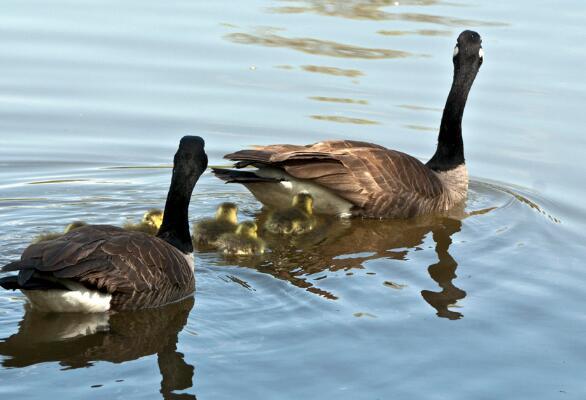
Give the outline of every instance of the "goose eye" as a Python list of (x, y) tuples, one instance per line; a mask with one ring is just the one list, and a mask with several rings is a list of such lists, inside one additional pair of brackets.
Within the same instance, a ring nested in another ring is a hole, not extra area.
[(458, 55), (459, 51), (459, 47), (456, 45), (454, 49), (453, 56), (454, 57), (456, 57)]
[(480, 48), (479, 51), (479, 57), (482, 58), (483, 58), (484, 54), (483, 48)]

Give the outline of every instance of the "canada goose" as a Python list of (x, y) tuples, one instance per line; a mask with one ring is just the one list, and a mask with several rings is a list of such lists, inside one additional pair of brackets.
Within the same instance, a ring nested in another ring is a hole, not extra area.
[(307, 193), (301, 193), (294, 195), (291, 207), (283, 210), (272, 211), (265, 224), (265, 228), (270, 232), (279, 234), (292, 235), (302, 234), (312, 230), (315, 224), (315, 218), (313, 215), (313, 199), (311, 195)]
[(162, 210), (156, 209), (151, 209), (144, 214), (142, 219), (140, 223), (136, 224), (128, 222), (123, 225), (123, 229), (127, 230), (143, 232), (152, 235), (156, 235), (159, 229), (162, 224), (164, 214)]
[(445, 106), (439, 131), (437, 150), (431, 159), (425, 164), (412, 156), (374, 144), (357, 141), (328, 141), (305, 146), (291, 145), (279, 145), (261, 146), (251, 150), (243, 150), (224, 156), (235, 162), (236, 169), (254, 165), (256, 170), (246, 171), (214, 169), (214, 173), (222, 180), (244, 184), (258, 200), (271, 208), (283, 208), (289, 204), (293, 195), (302, 191), (308, 191), (314, 198), (314, 211), (319, 213), (380, 218), (404, 218), (445, 211), (466, 199), (468, 186), (468, 177), (464, 156), (461, 123), (468, 94), (483, 60), (480, 34), (468, 30), (459, 34), (453, 55), (454, 72), (452, 85)]
[(235, 233), (227, 233), (223, 234), (218, 238), (217, 243), (218, 249), (223, 253), (227, 255), (238, 256), (247, 256), (263, 254), (265, 245), (263, 240), (257, 237), (257, 226), (255, 222), (251, 221), (246, 221), (239, 224)]
[(37, 236), (33, 239), (32, 244), (38, 243), (58, 238), (71, 231), (80, 227), (88, 225), (82, 221), (74, 221), (66, 226), (63, 233), (57, 232), (50, 232), (41, 234)]
[(198, 222), (193, 225), (193, 236), (194, 244), (198, 246), (206, 246), (211, 247), (215, 246), (218, 239), (222, 234), (235, 232), (238, 226), (237, 215), (237, 204), (226, 202), (219, 205), (214, 218), (205, 219)]
[(191, 296), (195, 287), (193, 249), (189, 229), (188, 208), (192, 192), (197, 181), (207, 166), (207, 157), (204, 150), (204, 141), (200, 137), (188, 136), (182, 138), (175, 156), (171, 182), (166, 202), (163, 223), (156, 237), (108, 225), (90, 225), (76, 229), (57, 239), (32, 245), (26, 248), (19, 260), (4, 266), (1, 272), (18, 271), (19, 275), (0, 278), (0, 285), (6, 289), (21, 289), (34, 307), (43, 311), (64, 312), (98, 312), (157, 307)]

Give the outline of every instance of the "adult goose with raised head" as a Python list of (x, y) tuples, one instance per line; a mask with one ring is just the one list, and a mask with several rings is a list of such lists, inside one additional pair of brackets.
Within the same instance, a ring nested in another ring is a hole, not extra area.
[(264, 204), (271, 208), (284, 208), (290, 205), (292, 197), (301, 192), (308, 192), (314, 198), (314, 210), (318, 213), (379, 218), (407, 218), (419, 215), (445, 211), (466, 199), (468, 186), (468, 176), (465, 164), (461, 124), (468, 93), (483, 61), (483, 53), (480, 34), (467, 30), (459, 35), (453, 56), (454, 72), (453, 81), (442, 116), (436, 152), (426, 164), (407, 154), (377, 145), (359, 141), (327, 141), (305, 146), (293, 145), (268, 145), (229, 154), (224, 157), (235, 162), (236, 169), (252, 166), (257, 170), (246, 170), (214, 169), (215, 175), (227, 182), (242, 183)]
[(207, 166), (207, 156), (204, 150), (204, 140), (195, 136), (184, 136), (175, 155), (171, 182), (165, 206), (163, 222), (156, 236), (108, 225), (88, 225), (74, 230), (56, 239), (31, 245), (25, 249), (20, 259), (3, 267), (1, 272), (18, 271), (18, 276), (7, 276), (0, 279), (0, 286), (13, 290), (20, 289), (27, 297), (34, 308), (50, 312), (99, 312), (151, 308), (178, 301), (192, 295), (195, 287), (193, 250), (188, 221), (188, 207), (195, 184)]

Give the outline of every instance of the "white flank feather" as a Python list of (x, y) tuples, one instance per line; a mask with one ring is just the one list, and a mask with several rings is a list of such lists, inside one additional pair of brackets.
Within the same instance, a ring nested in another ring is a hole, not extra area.
[(73, 312), (88, 313), (105, 312), (110, 309), (110, 303), (112, 296), (108, 294), (89, 289), (78, 283), (68, 280), (60, 280), (58, 281), (71, 290), (22, 290), (35, 310), (47, 312)]

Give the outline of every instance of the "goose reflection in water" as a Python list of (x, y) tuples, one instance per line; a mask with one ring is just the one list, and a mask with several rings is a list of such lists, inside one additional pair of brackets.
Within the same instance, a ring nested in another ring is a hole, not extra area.
[[(262, 261), (256, 260), (240, 260), (239, 265), (256, 269), (331, 300), (337, 300), (336, 294), (317, 287), (315, 275), (327, 272), (345, 271), (350, 275), (354, 269), (366, 269), (365, 262), (380, 259), (407, 260), (409, 252), (423, 249), (424, 242), (430, 233), (434, 243), (438, 261), (428, 267), (429, 275), (441, 289), (440, 291), (421, 290), (421, 295), (425, 301), (435, 309), (437, 316), (450, 319), (458, 319), (464, 316), (460, 313), (450, 309), (466, 296), (466, 292), (453, 284), (458, 264), (449, 252), (453, 235), (461, 230), (463, 218), (490, 212), (494, 207), (465, 214), (462, 210), (456, 210), (449, 216), (426, 216), (408, 220), (383, 220), (361, 219), (327, 221), (322, 219), (316, 229), (309, 234), (287, 241), (277, 236), (271, 236), (263, 232), (263, 237), (271, 250)], [(260, 227), (267, 215), (264, 211), (258, 217)], [(384, 282), (387, 286), (400, 287), (390, 282)]]
[(466, 292), (453, 285), (452, 281), (456, 278), (456, 269), (458, 265), (448, 251), (449, 247), (452, 242), (451, 236), (455, 233), (460, 231), (461, 227), (461, 221), (447, 218), (444, 218), (441, 224), (434, 226), (431, 230), (433, 239), (436, 244), (435, 250), (438, 257), (438, 262), (429, 266), (428, 271), (431, 277), (443, 289), (439, 292), (436, 292), (422, 289), (421, 294), (425, 301), (435, 308), (438, 316), (451, 319), (458, 319), (463, 316), (461, 313), (450, 310), (449, 307), (466, 296)]
[(96, 362), (106, 361), (116, 364), (134, 360), (146, 356), (157, 354), (159, 371), (162, 377), (160, 391), (164, 399), (196, 399), (194, 395), (173, 392), (191, 388), (193, 384), (194, 367), (186, 362), (182, 353), (177, 351), (178, 334), (186, 325), (189, 313), (194, 306), (194, 299), (190, 298), (183, 301), (160, 308), (110, 314), (102, 313), (93, 314), (57, 313), (49, 314), (36, 312), (27, 308), (17, 333), (0, 341), (0, 355), (6, 358), (2, 362), (3, 368), (21, 368), (45, 362), (57, 362), (66, 369), (90, 367)]

